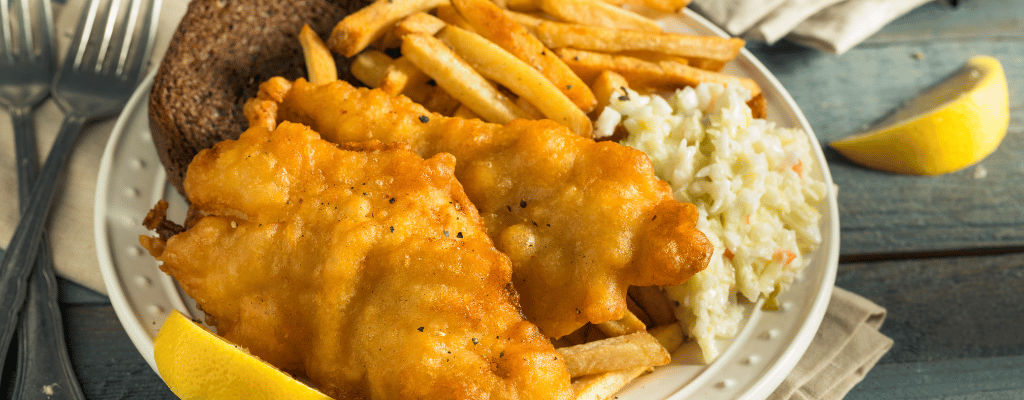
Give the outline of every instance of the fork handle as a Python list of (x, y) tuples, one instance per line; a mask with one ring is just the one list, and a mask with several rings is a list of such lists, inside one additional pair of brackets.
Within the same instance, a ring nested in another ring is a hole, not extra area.
[[(27, 400), (56, 398), (78, 400), (86, 399), (75, 376), (67, 351), (62, 318), (57, 296), (58, 290), (49, 244), (45, 232), (32, 274), (29, 279), (27, 296), (18, 329), (19, 344), (17, 369), (14, 384), (14, 398)], [(37, 177), (38, 160), (31, 106), (12, 111), (18, 169), (20, 208), (23, 212), (27, 208), (31, 189)]]
[(32, 117), (32, 107), (18, 107), (10, 109), (12, 124), (15, 140), (17, 169), (19, 186), (19, 211), (23, 212), (28, 203), (27, 199), (31, 192), (31, 185), (26, 185), (21, 183), (35, 181), (38, 167), (37, 152), (35, 140), (35, 134), (34, 121)]
[(76, 137), (87, 119), (73, 114), (65, 119), (32, 191), (27, 208), (23, 214), (9, 244), (0, 264), (0, 356), (5, 358), (18, 321), (18, 316), (24, 304), (26, 293), (27, 279), (40, 248), (42, 235), (55, 194), (57, 183), (62, 176), (63, 167), (70, 156)]
[[(86, 400), (79, 385), (67, 351), (60, 308), (57, 299), (58, 287), (52, 264), (52, 258), (49, 251), (43, 251), (38, 254), (35, 268), (30, 278), (27, 297), (18, 330), (19, 342), (17, 371), (14, 386), (14, 398), (27, 400), (40, 399), (55, 399)], [(43, 247), (49, 249), (44, 237)]]

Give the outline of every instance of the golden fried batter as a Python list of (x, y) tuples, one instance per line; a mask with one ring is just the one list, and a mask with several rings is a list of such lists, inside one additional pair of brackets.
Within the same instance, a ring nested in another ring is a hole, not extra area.
[(450, 152), (458, 160), (455, 173), (481, 215), (496, 246), (513, 260), (513, 279), (526, 318), (538, 325), (546, 336), (561, 337), (589, 322), (598, 323), (621, 318), (626, 310), (626, 291), (629, 286), (676, 285), (705, 268), (711, 253), (711, 244), (695, 227), (697, 209), (673, 199), (669, 185), (655, 176), (649, 159), (640, 151), (610, 142), (596, 142), (572, 134), (563, 126), (550, 121), (514, 121), (505, 126), (433, 114), (404, 97), (392, 97), (378, 90), (357, 89), (341, 81), (317, 87), (301, 79), (293, 83), (278, 77), (262, 84), (259, 97), (246, 105), (246, 114), (252, 126), (272, 127), (283, 120), (307, 124), (333, 142), (377, 140), (387, 143), (405, 142), (421, 157)]
[[(191, 205), (188, 229), (167, 239), (144, 237), (140, 240), (210, 317), (220, 334), (283, 370), (306, 377), (319, 389), (339, 399), (567, 399), (573, 394), (565, 361), (533, 324), (524, 321), (517, 307), (508, 258), (493, 246), (474, 208), (453, 175), (455, 159), (446, 153), (424, 160), (400, 145), (386, 146), (379, 143), (332, 145), (301, 124), (283, 123), (273, 131), (257, 127), (246, 131), (238, 141), (225, 141), (197, 155), (188, 171), (185, 186)], [(162, 221), (147, 221), (147, 226), (160, 226)], [(163, 219), (158, 209), (150, 218)]]

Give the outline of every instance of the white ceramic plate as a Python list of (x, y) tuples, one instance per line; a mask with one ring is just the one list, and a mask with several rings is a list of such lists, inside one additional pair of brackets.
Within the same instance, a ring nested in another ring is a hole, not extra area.
[[(710, 365), (696, 362), (699, 352), (695, 344), (688, 344), (674, 354), (672, 363), (638, 379), (618, 395), (618, 399), (692, 398), (713, 399), (762, 399), (767, 397), (794, 367), (809, 345), (826, 311), (833, 287), (837, 267), (839, 246), (837, 205), (830, 174), (819, 144), (798, 107), (774, 77), (747, 51), (743, 50), (739, 58), (726, 67), (725, 72), (754, 79), (762, 88), (768, 103), (768, 118), (781, 126), (804, 128), (812, 142), (817, 164), (830, 191), (821, 208), (822, 246), (809, 256), (810, 264), (787, 293), (780, 296), (781, 311), (764, 312), (752, 305), (747, 307), (748, 318), (737, 337), (723, 344), (724, 353)], [(95, 209), (96, 246), (105, 283), (112, 303), (130, 338), (150, 365), (156, 370), (153, 358), (153, 338), (170, 310), (176, 309), (188, 315), (196, 315), (195, 308), (172, 280), (158, 269), (156, 261), (139, 246), (138, 235), (150, 234), (141, 225), (141, 220), (159, 199), (170, 201), (169, 219), (183, 222), (186, 205), (184, 200), (168, 183), (152, 142), (148, 126), (147, 101), (153, 77), (149, 75), (131, 100), (115, 126), (102, 158), (98, 180)], [(725, 36), (722, 31), (687, 9), (684, 17), (669, 16), (659, 19), (669, 31)]]

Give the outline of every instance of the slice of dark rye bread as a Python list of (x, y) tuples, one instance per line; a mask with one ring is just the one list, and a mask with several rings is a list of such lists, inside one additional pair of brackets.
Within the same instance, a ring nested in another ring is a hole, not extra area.
[[(248, 125), (243, 113), (243, 104), (257, 93), (259, 84), (274, 76), (282, 76), (291, 79), (306, 75), (298, 34), (301, 28), (306, 23), (325, 39), (335, 24), (345, 16), (370, 3), (366, 0), (192, 0), (157, 71), (149, 100), (149, 117), (153, 140), (170, 182), (184, 195), (183, 180), (189, 163), (200, 150), (211, 147), (219, 141), (237, 138)], [(339, 77), (351, 81), (346, 60), (338, 57)]]

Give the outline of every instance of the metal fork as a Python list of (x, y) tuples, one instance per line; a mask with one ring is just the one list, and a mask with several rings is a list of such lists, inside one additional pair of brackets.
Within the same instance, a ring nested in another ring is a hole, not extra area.
[[(19, 186), (20, 210), (27, 208), (28, 197), (38, 168), (37, 153), (32, 115), (33, 108), (49, 94), (49, 87), (56, 69), (53, 20), (49, 0), (17, 0), (13, 5), (7, 0), (0, 0), (0, 77), (0, 103), (9, 109), (14, 127)], [(36, 267), (29, 281), (28, 296), (18, 329), (20, 341), (18, 362), (14, 390), (15, 398), (38, 398), (48, 393), (69, 399), (85, 399), (77, 380), (67, 352), (54, 272), (48, 243), (44, 234), (42, 245), (35, 262)], [(8, 349), (5, 342), (0, 352), (0, 361)]]
[(111, 116), (121, 110), (142, 76), (151, 53), (156, 30), (160, 0), (132, 0), (126, 9), (122, 9), (122, 0), (111, 0), (102, 7), (99, 0), (89, 0), (79, 23), (77, 33), (51, 86), (52, 95), (66, 116), (31, 193), (28, 204), (0, 263), (0, 347), (7, 348), (16, 325), (17, 317), (24, 303), (26, 281), (41, 244), (42, 233), (55, 196), (57, 185), (78, 135), (87, 122), (103, 117)]

